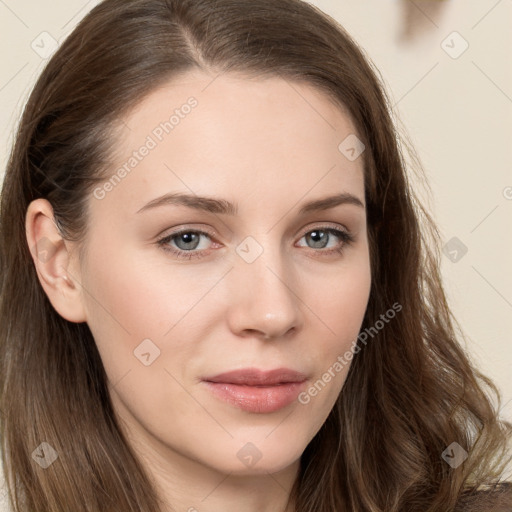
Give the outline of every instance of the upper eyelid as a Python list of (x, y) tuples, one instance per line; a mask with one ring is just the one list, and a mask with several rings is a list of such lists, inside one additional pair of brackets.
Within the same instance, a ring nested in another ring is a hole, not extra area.
[[(181, 234), (191, 232), (198, 233), (201, 235), (206, 235), (214, 243), (216, 242), (213, 240), (219, 236), (216, 231), (212, 230), (211, 233), (209, 230), (202, 228), (185, 227), (180, 228), (176, 231), (169, 233), (158, 238), (158, 242), (169, 241)], [(322, 229), (339, 231), (346, 234), (350, 239), (354, 239), (354, 233), (344, 226), (337, 224), (332, 225), (328, 220), (319, 225), (306, 228), (301, 232), (299, 239), (304, 237), (308, 233), (317, 229)]]
[[(185, 226), (169, 233), (161, 236), (160, 239), (170, 237), (176, 236), (180, 234), (190, 232), (194, 232), (198, 233), (205, 234), (211, 237), (219, 237), (220, 235), (217, 231), (213, 230), (209, 230), (206, 228), (198, 227), (200, 228)], [(342, 231), (349, 233), (353, 233), (346, 226), (331, 222), (327, 221), (319, 221), (319, 224), (315, 226), (311, 226), (302, 230), (302, 236), (316, 229), (326, 228), (327, 229), (334, 229)]]

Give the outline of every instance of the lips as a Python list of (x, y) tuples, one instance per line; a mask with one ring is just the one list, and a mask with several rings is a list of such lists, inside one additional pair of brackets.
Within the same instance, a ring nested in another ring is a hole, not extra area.
[(217, 398), (235, 407), (251, 413), (271, 413), (279, 410), (289, 405), (296, 400), (298, 395), (305, 385), (307, 377), (300, 372), (285, 368), (280, 368), (268, 371), (251, 368), (222, 373), (202, 380), (209, 391)]
[(265, 371), (253, 368), (247, 368), (223, 373), (215, 376), (202, 379), (208, 382), (225, 383), (252, 386), (270, 386), (287, 383), (296, 383), (306, 381), (306, 374), (286, 368), (279, 368), (269, 371)]

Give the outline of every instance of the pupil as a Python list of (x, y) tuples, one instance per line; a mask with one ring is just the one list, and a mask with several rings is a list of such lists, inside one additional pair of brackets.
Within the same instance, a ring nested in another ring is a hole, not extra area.
[(310, 236), (315, 244), (320, 243), (322, 246), (321, 241), (322, 235), (326, 234), (325, 233), (324, 231), (320, 230), (316, 230), (311, 232)]
[(195, 238), (197, 238), (197, 234), (193, 233), (184, 233), (180, 235), (182, 242), (186, 245), (193, 243)]

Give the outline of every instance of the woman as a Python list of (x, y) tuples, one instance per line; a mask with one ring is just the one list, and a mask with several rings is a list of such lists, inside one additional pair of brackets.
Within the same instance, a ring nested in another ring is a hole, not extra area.
[(440, 279), (436, 228), (410, 189), (385, 94), (370, 65), (342, 28), (314, 7), (297, 0), (131, 0), (107, 0), (93, 9), (54, 55), (36, 85), (25, 109), (3, 185), (1, 209), (1, 280), (2, 457), (16, 511), (309, 511), (422, 511), (511, 510), (512, 498), (501, 481), (512, 427), (500, 421), (487, 393), (497, 388), (473, 367), (460, 347)]

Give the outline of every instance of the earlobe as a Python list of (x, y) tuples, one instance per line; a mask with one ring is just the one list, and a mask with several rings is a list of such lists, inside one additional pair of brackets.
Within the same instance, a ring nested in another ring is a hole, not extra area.
[[(66, 320), (77, 323), (86, 321), (85, 311), (80, 283), (73, 279), (68, 272), (68, 268), (72, 268), (75, 261), (70, 250), (72, 246), (72, 242), (64, 240), (55, 221), (52, 205), (45, 199), (38, 199), (30, 202), (26, 215), (26, 234), (28, 246), (42, 287), (56, 311)], [(72, 275), (76, 278), (80, 277), (78, 269), (73, 269)]]

